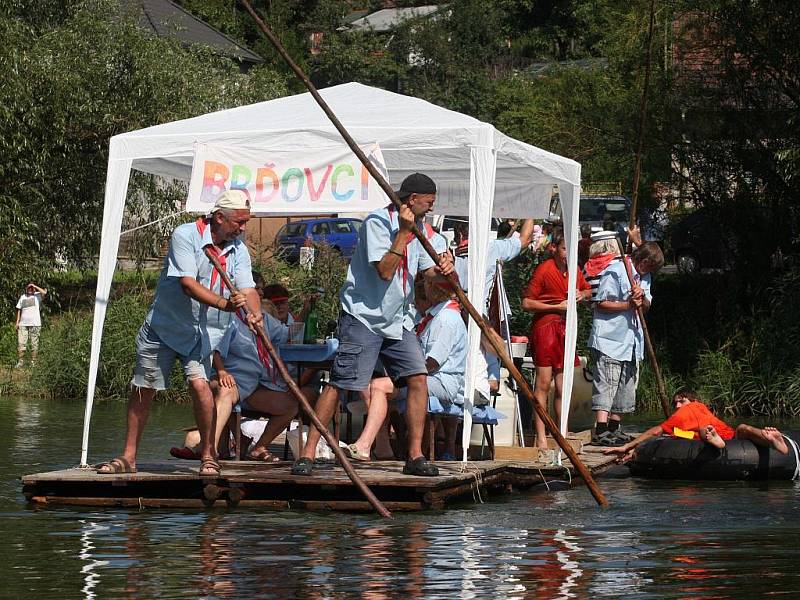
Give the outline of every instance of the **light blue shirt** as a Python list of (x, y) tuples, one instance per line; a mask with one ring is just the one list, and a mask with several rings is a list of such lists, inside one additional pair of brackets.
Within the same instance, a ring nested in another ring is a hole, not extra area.
[[(212, 244), (210, 224), (200, 236), (196, 222), (179, 225), (173, 233), (158, 283), (154, 301), (145, 320), (164, 343), (182, 356), (188, 356), (199, 342), (202, 358), (209, 357), (230, 324), (233, 313), (221, 311), (194, 300), (183, 291), (180, 282), (181, 277), (193, 277), (207, 289), (210, 285), (213, 267), (203, 251), (204, 246)], [(236, 287), (241, 290), (254, 287), (250, 255), (244, 241), (237, 239), (223, 244), (221, 251), (227, 261), (226, 269)], [(219, 293), (219, 276), (215, 282), (214, 292)], [(226, 287), (223, 296), (230, 297), (230, 291)]]
[[(504, 262), (515, 258), (521, 253), (521, 246), (519, 237), (514, 236), (510, 238), (492, 240), (487, 248), (485, 279), (484, 296), (484, 307), (488, 300), (490, 291), (497, 269), (497, 261), (500, 260)], [(455, 260), (455, 269), (459, 277), (462, 287), (466, 292), (468, 289), (468, 257), (457, 257)]]
[(486, 272), (484, 292), (484, 307), (488, 300), (490, 291), (497, 269), (497, 260), (505, 262), (515, 258), (521, 253), (521, 243), (518, 237), (514, 236), (510, 238), (492, 240), (489, 244), (487, 251), (486, 264)]
[[(255, 335), (241, 319), (234, 318), (216, 348), (224, 362), (225, 368), (234, 378), (239, 389), (243, 399), (252, 394), (259, 385), (278, 391), (286, 391), (288, 387), (276, 368), (270, 362), (272, 369), (268, 370), (259, 358)], [(286, 343), (288, 335), (288, 328), (270, 315), (263, 313), (265, 330), (274, 346)]]
[(402, 339), (403, 329), (411, 330), (414, 326), (411, 311), (414, 295), (414, 275), (435, 265), (416, 239), (406, 246), (407, 271), (400, 265), (391, 281), (381, 279), (374, 263), (379, 262), (388, 251), (399, 232), (398, 212), (385, 207), (371, 212), (364, 221), (360, 229), (358, 239), (340, 295), (343, 310), (357, 319), (376, 334), (389, 339)]
[(428, 375), (439, 381), (448, 394), (446, 400), (462, 405), (464, 401), (464, 382), (467, 348), (467, 330), (459, 310), (445, 308), (450, 300), (446, 300), (429, 309), (428, 315), (433, 317), (427, 324), (419, 338), (425, 357), (434, 359), (439, 364), (439, 369)]
[[(618, 311), (602, 311), (595, 304), (593, 312), (593, 323), (587, 345), (616, 360), (627, 361), (635, 359), (640, 362), (644, 356), (644, 340), (642, 327), (634, 310)], [(613, 261), (601, 274), (595, 298), (596, 303), (606, 300), (615, 301), (625, 301), (629, 298), (631, 290), (623, 261)], [(634, 280), (638, 282), (648, 301), (653, 301), (650, 293), (651, 279), (650, 273), (640, 277), (633, 266)]]

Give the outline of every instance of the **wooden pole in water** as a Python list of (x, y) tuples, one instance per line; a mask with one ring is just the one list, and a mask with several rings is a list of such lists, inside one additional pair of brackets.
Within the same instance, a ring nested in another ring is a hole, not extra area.
[(631, 209), (629, 223), (629, 228), (632, 229), (636, 224), (636, 215), (638, 207), (638, 197), (642, 155), (643, 153), (646, 123), (646, 112), (650, 78), (652, 54), (652, 45), (654, 25), (654, 6), (655, 0), (651, 0), (650, 5), (647, 47), (644, 78), (642, 92), (639, 109), (639, 118), (637, 147), (635, 159), (632, 185), (631, 202)]
[[(502, 340), (492, 329), (485, 317), (479, 313), (469, 301), (460, 286), (456, 274), (450, 274), (449, 279), (461, 305), (476, 323), (490, 343), (496, 353), (557, 443), (580, 474), (598, 504), (604, 507), (608, 506), (608, 502), (592, 475), (563, 436), (545, 408), (536, 401), (530, 386), (508, 355)], [(290, 56), (275, 35), (258, 15), (247, 0), (239, 0), (262, 32), (291, 69), (301, 80), (350, 148), (393, 203), (399, 209), (402, 205), (394, 190), (365, 155), (321, 96), (311, 81)], [(439, 256), (424, 235), (414, 226), (413, 233), (435, 264), (439, 265)]]
[[(383, 505), (366, 485), (353, 468), (348, 458), (341, 449), (338, 442), (320, 420), (297, 384), (292, 378), (280, 356), (266, 334), (262, 326), (257, 326), (255, 331), (264, 344), (273, 360), (280, 374), (299, 403), (331, 448), (350, 479), (353, 483), (382, 517), (389, 518), (392, 514)], [(238, 293), (226, 270), (222, 268), (218, 260), (205, 248), (206, 255), (232, 293)], [(245, 311), (249, 314), (249, 310), (245, 306)]]
[[(633, 229), (636, 224), (636, 217), (638, 206), (638, 196), (642, 157), (644, 145), (646, 122), (646, 113), (652, 58), (652, 45), (654, 25), (654, 8), (655, 0), (651, 0), (650, 4), (646, 59), (643, 86), (640, 102), (638, 136), (633, 176), (631, 199), (631, 210), (629, 224), (629, 229)], [(637, 308), (637, 316), (642, 326), (646, 350), (656, 380), (659, 399), (666, 418), (670, 417), (670, 406), (662, 373), (655, 352), (642, 308)], [(634, 282), (630, 265), (625, 258), (623, 249), (620, 242), (620, 250), (631, 288)]]

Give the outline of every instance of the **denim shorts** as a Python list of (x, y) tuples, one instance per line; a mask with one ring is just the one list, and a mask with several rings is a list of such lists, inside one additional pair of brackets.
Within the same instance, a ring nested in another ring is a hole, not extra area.
[(427, 373), (421, 347), (413, 331), (403, 330), (403, 338), (399, 340), (385, 338), (373, 332), (356, 318), (345, 312), (341, 312), (338, 322), (338, 331), (339, 345), (331, 372), (330, 384), (339, 389), (354, 391), (360, 391), (368, 388), (379, 357), (390, 378), (395, 381), (400, 378)]
[(136, 362), (131, 386), (157, 390), (163, 390), (167, 389), (173, 365), (176, 359), (180, 360), (186, 380), (207, 379), (211, 369), (210, 357), (201, 359), (200, 340), (187, 356), (179, 355), (176, 351), (164, 343), (146, 321), (139, 330), (136, 340)]
[(638, 362), (634, 359), (626, 361), (615, 360), (593, 348), (589, 348), (594, 363), (592, 401), (592, 411), (605, 411), (617, 414), (632, 413), (635, 409), (636, 392), (639, 376)]

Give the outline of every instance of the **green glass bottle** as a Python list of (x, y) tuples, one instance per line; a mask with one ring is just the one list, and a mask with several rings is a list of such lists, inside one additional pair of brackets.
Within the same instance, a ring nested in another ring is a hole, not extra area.
[(316, 308), (316, 302), (313, 302), (306, 317), (305, 326), (305, 331), (304, 335), (305, 339), (305, 343), (315, 343), (318, 336), (318, 316)]

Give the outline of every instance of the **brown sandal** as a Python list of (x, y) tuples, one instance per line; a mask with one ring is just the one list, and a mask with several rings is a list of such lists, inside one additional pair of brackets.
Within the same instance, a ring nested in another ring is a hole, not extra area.
[(269, 463), (276, 463), (281, 461), (280, 457), (272, 454), (266, 449), (260, 452), (252, 452), (248, 455), (248, 459), (252, 461), (262, 462)]
[(117, 457), (106, 463), (99, 466), (95, 471), (99, 474), (132, 474), (137, 472), (136, 466), (134, 467), (123, 457)]
[(201, 460), (201, 465), (199, 471), (199, 475), (202, 477), (219, 477), (221, 474), (221, 466), (215, 459), (211, 458), (206, 458)]

